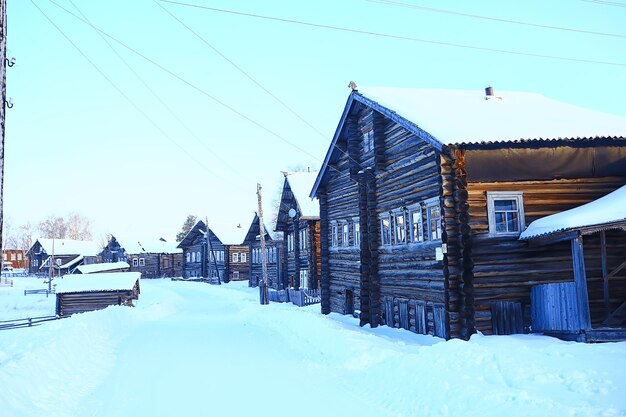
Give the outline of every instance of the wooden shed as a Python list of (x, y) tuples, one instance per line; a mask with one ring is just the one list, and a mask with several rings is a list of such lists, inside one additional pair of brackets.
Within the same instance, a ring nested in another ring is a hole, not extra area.
[[(468, 338), (478, 330), (486, 334), (507, 334), (531, 331), (531, 289), (538, 284), (572, 281), (573, 273), (569, 244), (556, 244), (548, 250), (519, 240), (520, 233), (535, 219), (585, 204), (626, 184), (626, 118), (610, 115), (565, 104), (537, 94), (511, 92), (443, 90), (388, 88), (370, 88), (351, 92), (311, 195), (318, 197), (320, 206), (322, 313), (336, 312), (359, 315), (362, 325), (387, 325), (448, 338)], [(609, 270), (615, 267), (625, 247), (623, 231), (618, 231), (611, 246), (614, 255), (608, 256)], [(616, 297), (624, 297), (617, 282), (626, 279), (626, 271), (616, 272)], [(589, 252), (601, 251), (599, 240), (589, 240)], [(587, 264), (599, 271), (599, 262)]]
[(120, 272), (118, 273), (109, 273), (78, 275), (66, 275), (56, 281), (56, 314), (60, 316), (66, 316), (78, 313), (102, 309), (112, 305), (122, 305), (133, 306), (133, 300), (138, 300), (140, 292), (140, 272)]

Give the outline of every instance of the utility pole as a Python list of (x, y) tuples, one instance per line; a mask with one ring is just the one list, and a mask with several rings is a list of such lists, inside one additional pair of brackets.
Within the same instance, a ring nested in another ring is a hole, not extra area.
[[(212, 258), (218, 280), (218, 285), (221, 285), (221, 280), (215, 254), (213, 250), (212, 245), (210, 239), (210, 229), (208, 225), (208, 218), (205, 218), (206, 225), (207, 231), (206, 229), (207, 251), (207, 255), (209, 259), (209, 266), (210, 264), (211, 258)], [(207, 275), (211, 274), (210, 273), (208, 269), (207, 271)]]
[(0, 58), (2, 61), (0, 68), (1, 95), (0, 112), (0, 253), (2, 253), (3, 245), (3, 220), (4, 214), (3, 210), (4, 176), (5, 133), (5, 121), (6, 99), (6, 65), (7, 61), (6, 56), (6, 36), (7, 32), (6, 15), (6, 0), (0, 0), (0, 17), (1, 21), (0, 38)]
[(265, 233), (263, 219), (262, 194), (261, 195), (262, 186), (257, 182), (257, 189), (259, 217), (259, 225), (261, 248), (262, 271), (263, 279), (263, 283), (260, 290), (261, 291), (260, 302), (262, 304), (269, 304), (269, 297), (268, 280), (266, 250), (265, 237)]

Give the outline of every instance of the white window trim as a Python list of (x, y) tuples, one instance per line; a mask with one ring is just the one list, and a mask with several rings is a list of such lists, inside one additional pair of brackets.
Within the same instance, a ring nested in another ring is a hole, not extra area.
[(139, 258), (139, 266), (145, 266), (145, 258)]
[[(404, 209), (393, 209), (391, 215), (391, 226), (392, 230), (391, 235), (391, 245), (404, 245), (408, 243), (407, 235), (406, 230), (407, 232), (406, 222), (407, 224), (407, 214)], [(402, 215), (404, 222), (404, 242), (398, 242), (397, 229), (396, 218), (398, 215)]]
[(336, 248), (339, 246), (338, 229), (338, 224), (335, 220), (330, 223), (331, 225), (331, 243), (330, 247), (332, 248)]
[(341, 229), (341, 246), (344, 247), (348, 247), (349, 245), (350, 234), (348, 222), (344, 221), (340, 223)]
[(360, 221), (359, 217), (354, 217), (356, 218), (352, 218), (352, 233), (353, 241), (352, 239), (353, 244), (352, 246), (356, 247), (360, 247), (360, 240), (361, 236), (360, 227)]
[(246, 263), (247, 261), (247, 254), (245, 253), (241, 253), (240, 258), (242, 263)]
[[(443, 212), (441, 208), (440, 201), (439, 197), (434, 197), (424, 201), (423, 204), (426, 216), (426, 223), (425, 228), (423, 225), (423, 230), (425, 237), (425, 241), (437, 241), (441, 240), (441, 236), (436, 239), (432, 239), (431, 220), (430, 216), (429, 209), (434, 206), (439, 207), (440, 214), (439, 221), (441, 222), (443, 216)], [(441, 231), (443, 235), (443, 226)]]
[(238, 263), (239, 261), (239, 253), (232, 253), (231, 255), (231, 259), (233, 263)]
[[(417, 203), (411, 205), (407, 207), (409, 236), (407, 236), (407, 243), (424, 243), (424, 234), (423, 209), (423, 203)], [(420, 233), (418, 241), (414, 239), (413, 230), (414, 223), (413, 220), (413, 214), (418, 213), (419, 225)]]
[[(393, 243), (393, 225), (392, 218), (389, 212), (382, 213), (378, 216), (380, 227), (380, 239), (381, 246), (391, 246)], [(387, 243), (384, 242), (384, 228), (382, 222), (386, 219), (389, 223), (389, 242)]]
[[(486, 193), (488, 214), (489, 234), (491, 236), (519, 236), (526, 226), (525, 221), (523, 198), (523, 191), (487, 191)], [(495, 211), (494, 200), (516, 200), (518, 208), (518, 219), (519, 223), (517, 232), (496, 232)]]

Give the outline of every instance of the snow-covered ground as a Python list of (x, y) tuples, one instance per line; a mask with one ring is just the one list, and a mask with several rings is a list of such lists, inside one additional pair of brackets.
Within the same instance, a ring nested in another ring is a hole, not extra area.
[[(30, 328), (0, 331), (0, 417), (37, 416), (151, 416), (356, 416), (361, 417), (376, 416), (626, 416), (626, 343), (588, 345), (566, 342), (542, 336), (475, 336), (468, 342), (457, 340), (447, 341), (391, 328), (360, 328), (356, 319), (338, 315), (320, 316), (318, 305), (300, 309), (290, 304), (258, 305), (258, 292), (238, 282), (216, 287), (202, 283), (143, 280), (139, 304), (134, 308), (115, 306)], [(54, 297), (23, 296), (23, 286), (44, 286), (30, 277), (10, 288), (0, 288), (0, 320), (27, 315), (45, 315), (54, 311)]]

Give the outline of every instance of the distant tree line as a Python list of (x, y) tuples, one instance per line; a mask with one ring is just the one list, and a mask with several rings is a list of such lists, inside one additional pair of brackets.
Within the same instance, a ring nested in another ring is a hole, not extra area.
[(2, 249), (29, 249), (33, 243), (33, 238), (39, 237), (44, 238), (84, 240), (92, 240), (92, 227), (91, 220), (84, 216), (78, 213), (73, 212), (64, 216), (50, 215), (46, 218), (35, 225), (29, 222), (19, 226), (15, 226), (10, 218), (5, 218), (4, 224)]

